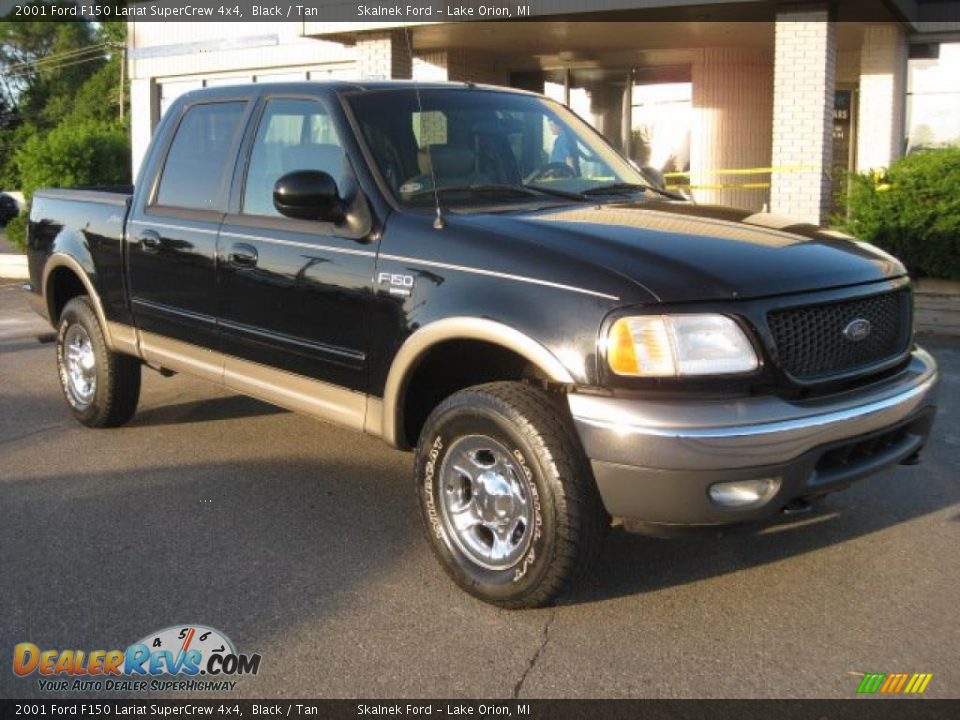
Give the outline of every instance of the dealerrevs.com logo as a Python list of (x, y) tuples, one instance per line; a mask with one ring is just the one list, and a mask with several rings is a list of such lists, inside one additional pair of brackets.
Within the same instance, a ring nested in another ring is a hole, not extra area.
[(255, 675), (259, 672), (261, 655), (237, 653), (232, 642), (222, 633), (212, 628), (200, 625), (182, 625), (170, 627), (149, 635), (124, 649), (100, 650), (43, 649), (32, 643), (19, 643), (14, 647), (13, 670), (16, 675), (26, 678), (36, 675), (40, 691), (58, 692), (73, 691), (101, 692), (106, 691), (128, 692), (187, 691), (232, 691), (237, 684), (235, 677)]

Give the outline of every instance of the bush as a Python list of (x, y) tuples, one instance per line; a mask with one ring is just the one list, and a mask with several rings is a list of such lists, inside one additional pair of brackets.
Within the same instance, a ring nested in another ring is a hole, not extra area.
[(960, 148), (947, 148), (917, 152), (904, 157), (895, 162), (885, 174), (851, 175), (847, 217), (843, 228), (860, 239), (878, 246), (898, 257), (913, 274), (933, 277), (960, 279)]
[(46, 134), (32, 136), (17, 150), (14, 160), (20, 177), (20, 188), (27, 202), (31, 200), (34, 191), (40, 188), (127, 184), (130, 176), (130, 147), (128, 130), (120, 126), (93, 120), (81, 121), (66, 120)]
[(26, 248), (26, 234), (28, 215), (24, 211), (20, 214), (9, 221), (4, 229), (4, 232), (8, 240), (17, 248), (23, 252)]

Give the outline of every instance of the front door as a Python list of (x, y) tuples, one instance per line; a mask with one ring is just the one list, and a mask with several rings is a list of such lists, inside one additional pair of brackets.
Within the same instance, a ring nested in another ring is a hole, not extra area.
[(363, 420), (356, 415), (367, 380), (368, 318), (376, 256), (373, 247), (342, 235), (332, 223), (297, 220), (280, 216), (271, 202), (274, 183), (284, 174), (298, 170), (323, 170), (332, 176), (345, 197), (359, 191), (332, 119), (321, 99), (299, 97), (267, 97), (256, 126), (237, 211), (226, 216), (218, 238), (219, 322), (223, 352), (226, 356), (225, 382), (233, 388), (351, 425)]

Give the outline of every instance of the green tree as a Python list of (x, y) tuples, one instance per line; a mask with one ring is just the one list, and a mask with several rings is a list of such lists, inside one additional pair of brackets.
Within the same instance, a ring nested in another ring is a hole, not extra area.
[(110, 185), (123, 184), (129, 181), (130, 154), (129, 137), (125, 128), (116, 123), (105, 123), (95, 120), (85, 120), (62, 124), (48, 133), (31, 137), (16, 153), (15, 162), (21, 181), (25, 199), (29, 202), (37, 189), (48, 187), (68, 187), (90, 185)]
[(0, 73), (4, 77), (0, 88), (6, 105), (16, 110), (16, 122), (28, 122), (42, 129), (50, 129), (71, 112), (71, 101), (78, 88), (107, 61), (102, 33), (90, 22), (53, 23), (40, 21), (20, 22), (0, 21)]
[[(0, 189), (21, 189), (29, 200), (36, 188), (129, 183), (129, 113), (120, 111), (128, 106), (128, 94), (120, 85), (126, 30), (126, 22), (73, 22), (65, 23), (0, 21)], [(8, 224), (7, 237), (22, 246), (26, 219), (21, 217)]]

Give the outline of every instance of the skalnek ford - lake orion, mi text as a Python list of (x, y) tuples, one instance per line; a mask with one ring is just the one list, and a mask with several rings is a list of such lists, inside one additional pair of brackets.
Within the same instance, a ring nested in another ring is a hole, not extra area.
[(463, 703), (427, 704), (422, 705), (393, 703), (385, 704), (369, 704), (361, 703), (356, 706), (357, 714), (361, 716), (423, 716), (437, 714), (442, 714), (450, 716), (522, 716), (530, 714), (530, 705), (525, 703), (510, 704), (506, 703), (481, 703), (476, 705)]
[[(309, 17), (320, 17), (323, 11), (320, 7), (301, 4), (283, 4), (242, 6), (238, 4), (213, 4), (198, 4), (112, 5), (108, 4), (59, 6), (55, 5), (18, 5), (14, 7), (13, 17), (36, 18), (150, 18), (160, 19), (175, 18), (190, 18), (199, 19), (219, 17), (241, 19), (247, 16), (260, 18), (293, 19)], [(448, 17), (462, 20), (477, 19), (530, 17), (531, 5), (483, 5), (475, 7), (460, 5), (371, 5), (359, 4), (357, 8), (357, 17), (434, 18)]]
[(470, 7), (463, 5), (444, 5), (440, 6), (426, 5), (371, 5), (359, 4), (357, 8), (357, 16), (362, 17), (447, 17), (463, 19), (480, 18), (500, 18), (523, 17), (532, 15), (530, 5), (482, 5), (475, 7)]

